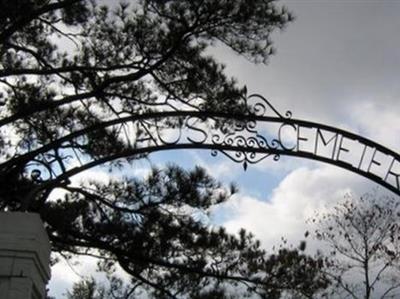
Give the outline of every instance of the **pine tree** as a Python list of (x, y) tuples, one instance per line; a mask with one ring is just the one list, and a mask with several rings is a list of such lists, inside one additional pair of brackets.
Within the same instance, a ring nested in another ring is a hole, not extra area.
[[(138, 152), (137, 148), (156, 147), (153, 136), (163, 136), (165, 129), (181, 127), (182, 119), (162, 118), (166, 111), (179, 111), (189, 108), (207, 115), (207, 111), (233, 113), (242, 111), (244, 89), (224, 73), (224, 66), (208, 53), (212, 45), (224, 46), (255, 63), (264, 63), (274, 51), (270, 37), (275, 30), (284, 28), (292, 19), (291, 13), (271, 0), (233, 1), (193, 0), (145, 0), (99, 5), (94, 1), (72, 0), (17, 0), (0, 1), (0, 210), (22, 210), (40, 213), (49, 234), (54, 252), (98, 256), (102, 262), (101, 267), (112, 272), (113, 265), (118, 264), (132, 277), (132, 285), (140, 284), (155, 296), (167, 297), (190, 296), (205, 286), (217, 285), (221, 282), (246, 285), (248, 291), (267, 289), (273, 275), (264, 270), (265, 253), (252, 235), (244, 231), (237, 236), (228, 235), (223, 229), (211, 229), (193, 217), (193, 211), (207, 212), (212, 205), (225, 201), (232, 193), (211, 178), (200, 167), (188, 172), (173, 165), (163, 170), (155, 169), (143, 180), (130, 176), (112, 179), (107, 183), (94, 181), (80, 184), (72, 182), (71, 177), (93, 167), (102, 166), (112, 170), (132, 167), (137, 159), (147, 157), (149, 151)], [(49, 200), (51, 193), (57, 189), (66, 192), (65, 197)], [(153, 115), (153, 121), (149, 123), (140, 118), (144, 115)]]

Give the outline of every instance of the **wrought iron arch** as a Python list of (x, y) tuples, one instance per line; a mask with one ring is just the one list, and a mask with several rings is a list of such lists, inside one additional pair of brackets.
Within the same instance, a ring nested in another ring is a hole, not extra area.
[(221, 153), (236, 163), (242, 163), (245, 171), (249, 164), (253, 164), (270, 157), (277, 161), (282, 156), (291, 156), (315, 160), (337, 166), (361, 175), (400, 195), (400, 155), (393, 151), (371, 140), (353, 133), (328, 125), (293, 118), (290, 110), (283, 114), (273, 107), (270, 102), (260, 95), (255, 94), (246, 98), (246, 108), (243, 113), (231, 114), (220, 112), (207, 112), (190, 110), (186, 111), (174, 111), (152, 112), (139, 115), (122, 117), (97, 124), (74, 132), (59, 139), (51, 144), (43, 146), (32, 151), (0, 164), (0, 170), (11, 167), (21, 162), (33, 160), (39, 155), (74, 139), (79, 139), (89, 131), (98, 130), (129, 123), (136, 131), (141, 130), (140, 138), (131, 141), (134, 145), (124, 150), (94, 159), (75, 167), (71, 167), (58, 174), (49, 173), (47, 177), (42, 175), (43, 169), (34, 169), (36, 178), (40, 178), (39, 189), (50, 188), (68, 180), (72, 176), (90, 168), (120, 159), (161, 151), (176, 149), (209, 149), (213, 156)]

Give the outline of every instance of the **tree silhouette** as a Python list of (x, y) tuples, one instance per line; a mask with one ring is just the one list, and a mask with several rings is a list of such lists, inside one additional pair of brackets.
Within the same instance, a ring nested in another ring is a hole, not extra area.
[(400, 285), (399, 273), (400, 251), (400, 202), (394, 198), (380, 195), (371, 192), (360, 197), (348, 196), (331, 211), (318, 216), (313, 221), (317, 222), (318, 228), (315, 233), (317, 238), (329, 245), (328, 260), (326, 269), (328, 276), (332, 281), (333, 291), (342, 298), (398, 298)]
[[(193, 217), (193, 211), (207, 213), (210, 207), (227, 199), (232, 192), (222, 187), (198, 167), (189, 172), (172, 165), (163, 170), (155, 169), (143, 181), (131, 176), (115, 178), (106, 183), (94, 181), (81, 183), (71, 182), (71, 177), (85, 170), (102, 165), (112, 170), (130, 167), (137, 159), (145, 157), (147, 153), (132, 155), (140, 142), (151, 142), (152, 136), (148, 126), (157, 126), (157, 135), (169, 128), (180, 127), (181, 121), (161, 118), (165, 111), (190, 109), (203, 112), (214, 111), (233, 113), (243, 111), (242, 93), (246, 91), (224, 73), (224, 66), (208, 53), (213, 44), (223, 45), (255, 63), (264, 62), (275, 52), (269, 37), (274, 30), (284, 28), (292, 19), (292, 14), (272, 1), (259, 0), (249, 1), (176, 0), (166, 1), (144, 0), (129, 4), (97, 5), (94, 1), (72, 0), (19, 0), (0, 2), (0, 106), (0, 209), (4, 211), (26, 210), (40, 213), (50, 237), (53, 251), (69, 254), (98, 256), (102, 261), (102, 268), (111, 271), (116, 262), (132, 276), (132, 284), (138, 283), (150, 289), (149, 293), (162, 298), (193, 295), (205, 286), (227, 282), (232, 284), (241, 283), (246, 291), (262, 293), (274, 288), (278, 294), (284, 289), (299, 287), (284, 283), (285, 274), (277, 281), (274, 273), (264, 268), (265, 252), (249, 233), (241, 231), (238, 237), (227, 234), (223, 229), (211, 229)], [(144, 114), (158, 115), (152, 125), (138, 120)], [(56, 189), (67, 193), (49, 201), (50, 195)], [(314, 286), (319, 278), (317, 270), (309, 282)]]
[[(260, 284), (258, 288), (248, 284), (245, 286), (248, 288), (247, 292), (240, 288), (235, 290), (232, 286), (224, 282), (219, 283), (196, 288), (190, 293), (190, 298), (197, 299), (237, 299), (246, 297), (255, 298), (267, 298), (271, 299), (286, 298), (314, 298), (329, 286), (330, 282), (323, 274), (322, 269), (324, 261), (322, 257), (312, 258), (301, 252), (305, 250), (304, 242), (298, 249), (294, 248), (288, 249), (283, 247), (275, 254), (270, 255), (264, 260), (259, 262), (258, 268), (269, 274)], [(105, 299), (129, 299), (136, 298), (143, 293), (142, 284), (140, 281), (126, 285), (122, 280), (113, 275), (109, 275), (108, 280), (107, 287), (91, 278), (82, 280), (74, 284), (71, 292), (68, 292), (72, 299), (84, 298), (81, 294), (91, 294), (86, 299), (96, 299), (100, 296)], [(157, 299), (165, 298), (165, 294), (157, 292), (147, 293), (150, 298)]]
[[(134, 156), (129, 155), (143, 139), (152, 139), (148, 126), (144, 121), (133, 122), (139, 115), (165, 112), (172, 109), (181, 110), (240, 112), (243, 107), (241, 96), (243, 89), (238, 87), (234, 79), (228, 77), (223, 73), (224, 66), (206, 53), (213, 44), (223, 44), (253, 62), (264, 62), (274, 51), (269, 36), (275, 29), (282, 28), (292, 19), (291, 14), (271, 1), (141, 1), (109, 7), (96, 5), (93, 1), (68, 0), (62, 1), (20, 1), (2, 1), (0, 44), (1, 65), (0, 74), (1, 95), (0, 143), (1, 147), (0, 182), (9, 188), (0, 194), (3, 207), (30, 209), (31, 204), (45, 202), (52, 189), (67, 184), (70, 177), (85, 169), (104, 164), (115, 166), (143, 157), (146, 153)], [(179, 120), (158, 118), (156, 125), (158, 130), (179, 126)], [(87, 165), (79, 169), (77, 165)]]
[[(78, 282), (74, 284), (71, 291), (68, 291), (66, 295), (67, 299), (106, 299), (106, 291), (104, 287), (98, 285), (96, 281), (92, 278), (90, 278)], [(123, 299), (127, 299), (129, 298), (125, 298)]]

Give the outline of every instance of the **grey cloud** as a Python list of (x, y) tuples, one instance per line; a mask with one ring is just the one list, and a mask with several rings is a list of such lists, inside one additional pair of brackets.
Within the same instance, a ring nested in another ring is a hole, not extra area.
[(285, 1), (284, 3), (294, 12), (297, 18), (285, 31), (274, 36), (279, 53), (271, 59), (270, 64), (266, 66), (261, 65), (253, 66), (243, 60), (237, 59), (234, 54), (227, 55), (224, 50), (218, 50), (227, 64), (227, 71), (239, 78), (240, 82), (248, 85), (249, 90), (261, 93), (270, 98), (275, 105), (281, 109), (292, 109), (296, 116), (310, 118), (314, 120), (325, 121), (335, 124), (352, 121), (352, 110), (367, 100), (389, 106), (400, 111), (400, 86), (399, 82), (400, 68), (400, 39), (398, 33), (400, 29), (400, 1)]

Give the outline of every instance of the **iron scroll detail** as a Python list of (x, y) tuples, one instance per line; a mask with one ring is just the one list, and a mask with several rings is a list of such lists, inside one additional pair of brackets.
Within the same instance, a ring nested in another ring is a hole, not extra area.
[[(280, 154), (275, 151), (284, 148), (279, 138), (274, 138), (270, 141), (257, 131), (257, 121), (251, 119), (254, 117), (274, 117), (284, 122), (291, 119), (292, 115), (291, 111), (287, 110), (283, 116), (266, 98), (258, 94), (252, 94), (245, 98), (247, 110), (247, 114), (250, 117), (245, 121), (236, 123), (233, 130), (229, 133), (221, 134), (219, 132), (212, 134), (211, 142), (216, 145), (243, 147), (247, 149), (246, 151), (236, 151), (214, 150), (210, 151), (212, 156), (217, 156), (219, 151), (231, 160), (237, 163), (242, 163), (244, 170), (247, 170), (248, 164), (255, 164), (271, 156), (272, 156), (274, 161), (280, 160)], [(264, 149), (265, 153), (259, 153), (250, 150), (253, 148), (256, 149)]]

